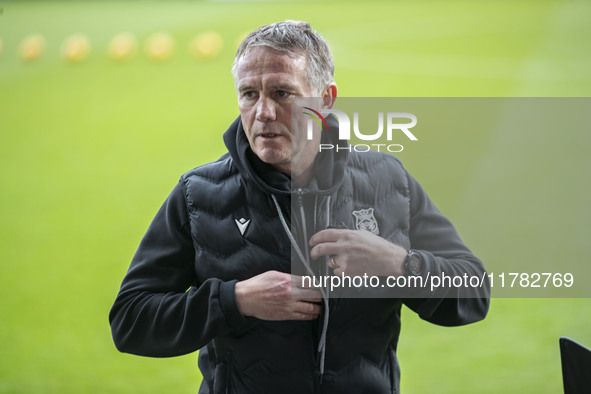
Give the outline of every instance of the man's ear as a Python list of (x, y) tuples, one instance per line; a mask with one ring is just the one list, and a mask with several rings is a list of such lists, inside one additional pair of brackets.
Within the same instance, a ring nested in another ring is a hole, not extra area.
[(337, 86), (335, 82), (330, 82), (332, 83), (327, 84), (323, 91), (322, 98), (323, 96), (323, 108), (325, 108), (332, 109), (336, 100), (338, 91)]

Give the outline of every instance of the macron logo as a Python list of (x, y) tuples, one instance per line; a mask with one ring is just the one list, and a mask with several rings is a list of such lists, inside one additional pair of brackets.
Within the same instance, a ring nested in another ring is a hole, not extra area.
[(243, 218), (239, 219), (235, 219), (235, 222), (242, 236), (244, 236), (244, 234), (247, 228), (250, 223), (250, 219), (248, 220), (244, 219), (246, 218)]

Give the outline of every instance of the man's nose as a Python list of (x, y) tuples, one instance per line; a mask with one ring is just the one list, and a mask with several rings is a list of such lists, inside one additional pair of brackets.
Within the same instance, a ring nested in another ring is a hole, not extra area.
[(276, 120), (276, 111), (275, 104), (273, 100), (267, 97), (261, 97), (257, 105), (257, 111), (256, 115), (258, 121), (265, 122), (272, 121)]

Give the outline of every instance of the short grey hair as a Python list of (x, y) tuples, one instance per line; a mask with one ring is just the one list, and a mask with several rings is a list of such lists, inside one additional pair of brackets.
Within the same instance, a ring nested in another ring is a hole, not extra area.
[(237, 50), (232, 69), (233, 76), (236, 80), (238, 62), (247, 54), (250, 48), (261, 46), (270, 48), (279, 52), (290, 52), (305, 56), (307, 59), (306, 76), (313, 92), (319, 95), (327, 84), (334, 81), (334, 60), (327, 41), (315, 31), (311, 27), (307, 22), (287, 20), (263, 26), (249, 34), (242, 42)]

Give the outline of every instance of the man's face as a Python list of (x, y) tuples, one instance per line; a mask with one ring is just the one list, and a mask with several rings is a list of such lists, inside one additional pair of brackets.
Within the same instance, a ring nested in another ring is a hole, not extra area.
[(239, 108), (244, 129), (252, 151), (264, 162), (270, 164), (279, 170), (297, 177), (310, 168), (317, 153), (320, 135), (310, 141), (305, 138), (303, 131), (291, 133), (291, 105), (295, 97), (314, 97), (305, 74), (307, 63), (306, 57), (295, 53), (281, 53), (267, 47), (253, 47), (237, 64), (236, 81)]

